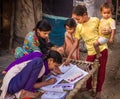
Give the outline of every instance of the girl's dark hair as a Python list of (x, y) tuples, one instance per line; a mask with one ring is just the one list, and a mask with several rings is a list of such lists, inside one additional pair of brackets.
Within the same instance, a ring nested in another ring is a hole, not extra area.
[(36, 25), (34, 29), (34, 30), (39, 29), (41, 31), (51, 31), (52, 30), (52, 26), (51, 26), (50, 22), (45, 19), (41, 20), (36, 24)]
[(112, 13), (114, 9), (112, 4), (110, 4), (106, 2), (107, 3), (102, 4), (100, 8), (100, 11), (104, 10), (102, 9), (104, 8), (111, 9), (111, 11)]
[(87, 14), (87, 7), (86, 9), (85, 5), (78, 5), (74, 7), (72, 13), (72, 14), (76, 14), (78, 16), (84, 16), (82, 15)]
[(62, 62), (62, 57), (60, 53), (56, 51), (52, 50), (50, 50), (47, 55), (46, 54), (43, 58), (43, 60), (51, 58), (53, 58), (53, 61), (59, 64), (63, 63)]
[(71, 28), (78, 26), (77, 25), (74, 19), (72, 18), (68, 18), (70, 19), (67, 19), (64, 25), (65, 26), (67, 26)]
[[(42, 53), (45, 54), (46, 54), (49, 49), (49, 48), (51, 45), (45, 41), (47, 40), (43, 38), (42, 39), (39, 35), (38, 37), (37, 29), (39, 29), (41, 31), (51, 31), (52, 30), (52, 26), (51, 26), (50, 22), (45, 19), (42, 20), (37, 23), (35, 29), (34, 27), (35, 33), (36, 35), (40, 44), (39, 47)], [(50, 46), (49, 47), (49, 45), (50, 45)]]

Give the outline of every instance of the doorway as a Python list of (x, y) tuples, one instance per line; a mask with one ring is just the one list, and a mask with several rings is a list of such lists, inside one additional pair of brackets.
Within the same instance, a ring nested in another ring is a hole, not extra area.
[(9, 45), (10, 35), (10, 30), (11, 18), (11, 14), (12, 12), (11, 7), (12, 3), (11, 0), (0, 0), (0, 49), (8, 49)]

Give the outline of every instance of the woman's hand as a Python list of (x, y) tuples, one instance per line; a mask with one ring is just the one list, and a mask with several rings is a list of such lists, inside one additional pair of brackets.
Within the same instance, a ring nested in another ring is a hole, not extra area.
[(47, 85), (53, 84), (57, 81), (56, 78), (50, 78), (50, 79), (46, 81)]
[(58, 47), (56, 50), (62, 55), (64, 55), (64, 48), (62, 47)]

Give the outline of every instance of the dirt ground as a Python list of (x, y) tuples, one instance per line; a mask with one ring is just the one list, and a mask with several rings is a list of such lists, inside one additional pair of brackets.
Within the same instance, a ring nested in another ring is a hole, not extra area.
[[(115, 49), (117, 48), (112, 48), (110, 49), (109, 50), (109, 55), (107, 64), (106, 73), (106, 77), (103, 88), (102, 95), (102, 99), (120, 99), (120, 72), (119, 74), (120, 66), (120, 53), (119, 48)], [(8, 64), (14, 60), (13, 53), (9, 53), (6, 51), (0, 51), (0, 71), (2, 71)], [(84, 92), (78, 92), (78, 94), (76, 94), (76, 96), (72, 99), (93, 99), (95, 98), (91, 96), (90, 93), (91, 92), (87, 92), (88, 91)], [(82, 61), (85, 57), (86, 53), (81, 53), (82, 59)], [(2, 78), (1, 74), (0, 77)]]
[(102, 99), (120, 99), (120, 71), (119, 73), (120, 67), (120, 51), (118, 47), (118, 49), (112, 48), (114, 49), (109, 49), (109, 55), (106, 71), (106, 77), (105, 82), (103, 87), (103, 91), (102, 94), (105, 98)]

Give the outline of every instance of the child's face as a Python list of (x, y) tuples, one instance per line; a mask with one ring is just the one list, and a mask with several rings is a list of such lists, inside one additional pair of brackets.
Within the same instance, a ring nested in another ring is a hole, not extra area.
[(48, 38), (49, 34), (51, 31), (41, 31), (38, 29), (37, 28), (37, 32), (40, 37), (45, 39)]
[(53, 58), (49, 58), (48, 61), (48, 66), (49, 70), (54, 70), (54, 69), (59, 67), (61, 64), (59, 64), (55, 62), (54, 62)]
[(110, 18), (112, 13), (110, 8), (103, 8), (101, 12), (102, 17), (105, 19), (106, 19)]
[(65, 26), (67, 32), (71, 34), (73, 34), (75, 31), (75, 27), (71, 28), (69, 26)]
[(76, 22), (79, 23), (84, 23), (86, 20), (86, 14), (82, 15), (84, 16), (79, 16), (75, 14), (72, 14), (72, 18), (75, 19)]

